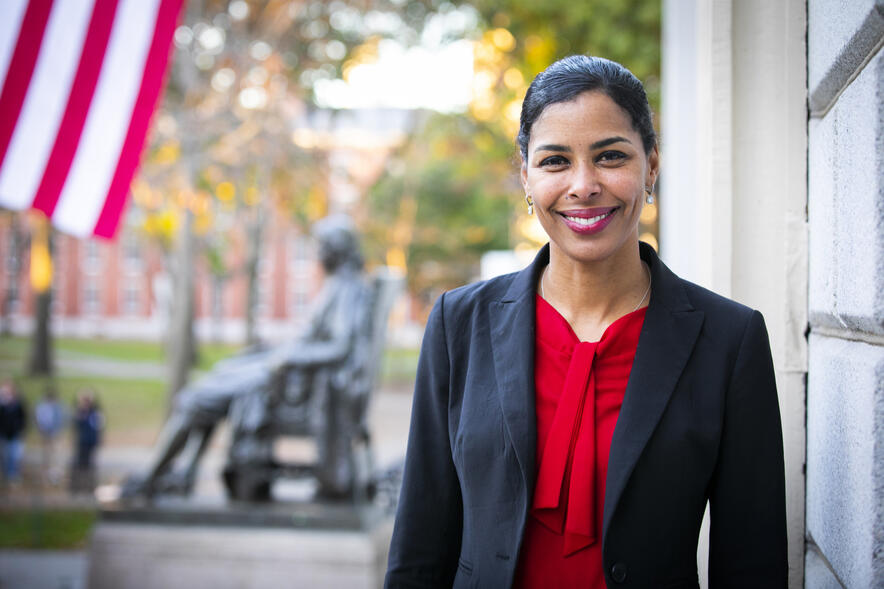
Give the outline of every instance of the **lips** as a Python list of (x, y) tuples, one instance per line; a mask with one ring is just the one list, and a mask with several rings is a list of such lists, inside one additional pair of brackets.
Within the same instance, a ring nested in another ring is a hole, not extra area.
[(602, 230), (610, 223), (619, 207), (597, 207), (586, 209), (577, 209), (557, 212), (563, 219), (565, 223), (571, 230), (581, 234), (589, 234), (596, 233)]

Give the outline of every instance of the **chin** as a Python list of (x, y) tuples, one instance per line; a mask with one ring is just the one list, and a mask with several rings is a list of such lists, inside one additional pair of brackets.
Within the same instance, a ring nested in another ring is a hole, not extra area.
[(593, 264), (616, 258), (634, 248), (638, 252), (638, 236), (621, 240), (602, 239), (587, 243), (576, 243), (572, 242), (564, 243), (551, 239), (551, 246), (558, 250), (558, 254), (578, 263)]

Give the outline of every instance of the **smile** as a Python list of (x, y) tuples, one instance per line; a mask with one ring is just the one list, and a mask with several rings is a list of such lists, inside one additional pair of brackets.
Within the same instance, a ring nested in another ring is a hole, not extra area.
[(559, 213), (568, 227), (574, 232), (582, 234), (589, 234), (598, 232), (602, 230), (610, 223), (619, 207), (607, 207), (601, 208), (597, 207), (592, 209), (564, 211)]
[(574, 217), (566, 215), (563, 215), (567, 220), (581, 225), (588, 226), (592, 225), (613, 214), (613, 211), (589, 218)]

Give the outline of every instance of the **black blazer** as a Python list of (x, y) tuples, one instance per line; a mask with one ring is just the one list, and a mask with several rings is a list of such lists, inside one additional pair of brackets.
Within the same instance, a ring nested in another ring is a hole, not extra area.
[[(707, 498), (711, 508), (710, 587), (746, 588), (786, 587), (787, 555), (783, 453), (780, 417), (768, 338), (761, 314), (677, 277), (659, 259), (651, 247), (641, 243), (641, 255), (652, 271), (652, 293), (610, 450), (603, 521), (603, 564), (608, 587), (698, 587), (696, 556), (699, 530)], [(429, 318), (420, 357), (402, 489), (389, 558), (386, 587), (509, 587), (513, 580), (535, 482), (536, 424), (534, 400), (535, 287), (550, 254), (546, 247), (526, 270), (453, 290), (439, 298)]]

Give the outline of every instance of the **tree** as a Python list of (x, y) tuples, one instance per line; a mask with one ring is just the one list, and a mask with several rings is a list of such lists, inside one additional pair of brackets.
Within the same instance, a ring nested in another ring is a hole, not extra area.
[(0, 336), (7, 336), (12, 332), (11, 322), (12, 304), (20, 299), (19, 283), (22, 266), (22, 255), (26, 248), (26, 236), (20, 225), (21, 214), (9, 211), (2, 213), (2, 221), (7, 230), (8, 239), (6, 257), (3, 261), (6, 275), (6, 285), (0, 309)]
[[(183, 25), (176, 30), (172, 72), (136, 195), (136, 202), (145, 210), (144, 232), (163, 247), (174, 274), (169, 346), (169, 390), (172, 395), (184, 384), (194, 356), (192, 279), (197, 255), (205, 239), (213, 243), (215, 268), (222, 274), (242, 273), (250, 277), (250, 291), (254, 295), (263, 220), (274, 210), (289, 213), (294, 221), (309, 222), (324, 211), (325, 180), (323, 154), (299, 149), (291, 140), (293, 121), (311, 107), (317, 82), (338, 77), (354, 59), (371, 59), (370, 46), (381, 36), (397, 35), (414, 40), (426, 17), (439, 3), (432, 0), (361, 0), (352, 2), (307, 0), (253, 2), (217, 0), (190, 0)], [(248, 252), (241, 268), (226, 267), (226, 254), (216, 249), (237, 240), (206, 236), (244, 230)], [(254, 339), (254, 298), (250, 296), (246, 313), (250, 339)]]
[(50, 322), (52, 291), (52, 231), (48, 221), (42, 213), (34, 213), (32, 217), (32, 231), (30, 245), (30, 279), (35, 303), (34, 326), (28, 358), (27, 375), (52, 375), (53, 369)]

